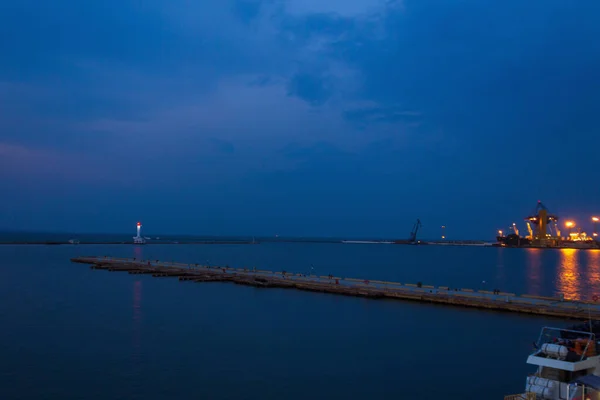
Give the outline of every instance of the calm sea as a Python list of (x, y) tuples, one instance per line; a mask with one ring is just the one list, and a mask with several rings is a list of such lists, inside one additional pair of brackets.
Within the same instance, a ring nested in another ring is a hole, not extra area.
[(524, 363), (542, 326), (567, 326), (567, 321), (398, 301), (373, 300), (279, 289), (262, 289), (222, 283), (193, 283), (90, 269), (68, 260), (78, 255), (107, 255), (304, 272), (313, 267), (316, 273), (457, 287), (549, 295), (564, 291), (566, 297), (585, 299), (600, 292), (600, 251), (503, 249), (493, 248), (346, 244), (264, 243), (256, 245), (162, 245), (0, 246), (0, 399), (453, 399), (498, 398), (524, 390), (525, 376), (534, 370)]

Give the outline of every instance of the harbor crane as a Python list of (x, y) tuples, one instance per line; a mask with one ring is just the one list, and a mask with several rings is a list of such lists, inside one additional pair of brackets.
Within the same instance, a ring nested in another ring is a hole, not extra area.
[(410, 237), (409, 239), (411, 243), (415, 243), (416, 241), (418, 231), (422, 226), (420, 219), (417, 219), (417, 220), (411, 232)]
[(531, 227), (531, 225), (529, 221), (527, 221), (526, 224), (527, 224), (527, 228), (529, 233), (529, 236), (527, 238), (531, 240), (532, 238), (533, 240), (533, 231)]
[(519, 235), (519, 231), (516, 225), (516, 223), (513, 223), (512, 225), (512, 229), (516, 235)]
[(549, 211), (539, 200), (533, 213), (524, 219), (533, 225), (533, 238), (539, 240), (544, 240), (553, 235), (552, 226), (554, 226), (557, 235), (561, 235), (558, 229), (558, 216), (549, 213)]

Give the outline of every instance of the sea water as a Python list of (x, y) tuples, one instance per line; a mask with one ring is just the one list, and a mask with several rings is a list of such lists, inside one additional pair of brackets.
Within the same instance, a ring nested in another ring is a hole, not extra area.
[(282, 289), (263, 289), (226, 283), (179, 282), (175, 279), (96, 270), (69, 261), (72, 256), (102, 255), (307, 273), (447, 286), (546, 295), (564, 293), (567, 298), (590, 299), (600, 292), (600, 251), (513, 249), (483, 247), (425, 246), (372, 244), (264, 243), (249, 245), (0, 245), (0, 399), (441, 399), (498, 398), (523, 391), (526, 375), (536, 369), (524, 363), (542, 326), (567, 326), (568, 322), (558, 319), (402, 301), (367, 299)]

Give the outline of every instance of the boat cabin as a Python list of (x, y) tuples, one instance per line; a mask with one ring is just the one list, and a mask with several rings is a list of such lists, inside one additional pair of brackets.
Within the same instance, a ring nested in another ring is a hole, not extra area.
[(594, 327), (600, 331), (600, 327), (588, 324), (574, 328), (584, 328), (579, 330), (544, 327), (534, 345), (535, 351), (527, 358), (527, 363), (538, 366), (536, 373), (527, 377), (526, 384), (526, 392), (529, 396), (534, 395), (536, 399), (560, 400), (595, 399), (600, 400), (598, 393), (600, 386), (600, 356), (597, 351), (599, 344)]

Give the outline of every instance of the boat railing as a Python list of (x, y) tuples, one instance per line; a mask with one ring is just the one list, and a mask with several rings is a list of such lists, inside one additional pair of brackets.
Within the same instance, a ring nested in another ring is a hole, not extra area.
[(594, 399), (595, 400), (600, 398), (600, 392), (595, 388), (584, 385), (575, 384), (571, 384), (568, 386), (569, 390), (567, 397), (567, 400), (579, 400), (583, 399), (590, 400)]
[(584, 360), (588, 357), (597, 355), (596, 350), (596, 338), (595, 333), (548, 327), (543, 327), (535, 346), (535, 349), (532, 355), (540, 356), (542, 355), (547, 357), (564, 361), (576, 362)]

